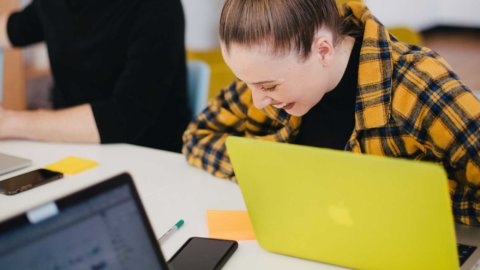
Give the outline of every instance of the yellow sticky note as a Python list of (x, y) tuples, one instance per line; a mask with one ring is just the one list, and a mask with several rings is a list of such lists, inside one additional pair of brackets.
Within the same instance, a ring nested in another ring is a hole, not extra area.
[(47, 169), (71, 175), (79, 173), (83, 171), (94, 167), (98, 165), (97, 162), (90, 160), (72, 156), (69, 156), (59, 161), (46, 166), (45, 169)]
[(247, 211), (227, 210), (207, 210), (207, 220), (209, 232), (209, 236), (212, 238), (228, 239), (233, 240), (255, 240), (255, 236)]

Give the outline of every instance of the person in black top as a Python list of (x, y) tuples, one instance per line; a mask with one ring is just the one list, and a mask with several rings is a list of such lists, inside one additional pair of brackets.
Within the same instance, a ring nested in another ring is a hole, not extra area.
[(47, 45), (54, 82), (53, 97), (54, 110), (24, 111), (11, 111), (0, 107), (0, 138), (19, 138), (50, 141), (97, 143), (123, 142), (179, 152), (181, 146), (181, 135), (189, 120), (189, 112), (187, 106), (184, 37), (184, 17), (180, 0), (34, 0), (27, 7), (8, 16), (0, 16), (0, 47), (6, 48), (10, 46), (21, 47), (43, 41)]

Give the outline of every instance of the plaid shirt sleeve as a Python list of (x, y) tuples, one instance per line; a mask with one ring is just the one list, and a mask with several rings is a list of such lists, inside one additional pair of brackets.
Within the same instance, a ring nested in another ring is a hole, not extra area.
[(400, 75), (396, 89), (393, 107), (394, 112), (401, 120), (405, 129), (422, 145), (427, 156), (436, 156), (442, 163), (449, 176), (454, 214), (458, 221), (467, 224), (480, 224), (480, 101), (461, 82), (445, 61), (434, 52), (429, 52), (426, 57), (422, 57), (412, 62), (412, 66)]
[(218, 177), (227, 178), (234, 180), (233, 170), (226, 152), (225, 141), (229, 135), (243, 136), (245, 132), (245, 121), (247, 114), (250, 94), (245, 86), (235, 81), (229, 88), (223, 89), (219, 95), (213, 100), (209, 102), (208, 107), (193, 120), (189, 125), (183, 135), (183, 147), (182, 151), (191, 165), (204, 169)]
[(182, 151), (188, 162), (192, 165), (203, 169), (218, 177), (227, 178), (236, 182), (234, 173), (225, 145), (226, 138), (231, 135), (248, 137), (266, 140), (282, 142), (287, 142), (291, 140), (297, 132), (301, 122), (300, 118), (294, 117), (289, 115), (285, 111), (269, 106), (263, 110), (259, 110), (255, 108), (252, 101), (250, 89), (242, 82), (234, 82), (229, 88), (223, 89), (219, 95), (209, 103), (208, 107), (191, 122), (184, 133), (183, 138), (183, 147)]

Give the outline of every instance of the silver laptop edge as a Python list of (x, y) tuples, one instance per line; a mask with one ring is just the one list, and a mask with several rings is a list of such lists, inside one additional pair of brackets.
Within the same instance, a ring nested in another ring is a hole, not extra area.
[(24, 168), (31, 165), (32, 164), (31, 160), (26, 159), (1, 153), (0, 154), (0, 175), (1, 175), (20, 169)]
[(457, 243), (460, 244), (477, 247), (474, 251), (461, 267), (462, 270), (467, 270), (480, 269), (480, 227), (468, 226), (459, 224), (455, 224), (456, 229)]

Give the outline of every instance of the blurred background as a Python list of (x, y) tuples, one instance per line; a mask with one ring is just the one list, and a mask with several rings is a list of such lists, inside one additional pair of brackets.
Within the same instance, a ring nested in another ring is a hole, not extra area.
[[(480, 77), (476, 68), (480, 63), (480, 17), (478, 13), (480, 6), (480, 0), (404, 0), (400, 1), (390, 0), (364, 0), (374, 15), (400, 40), (429, 47), (444, 57), (450, 64), (467, 86), (476, 93), (480, 93)], [(50, 107), (50, 91), (52, 84), (46, 48), (42, 43), (24, 50), (9, 50), (5, 52), (3, 88), (3, 105), (9, 108), (16, 109)], [(211, 71), (210, 90), (210, 97), (216, 95), (221, 88), (226, 86), (235, 78), (223, 61), (219, 50), (218, 35), (218, 22), (223, 0), (182, 0), (186, 18), (186, 38), (187, 56), (190, 60), (199, 59), (208, 63)], [(0, 12), (8, 12), (24, 7), (32, 0), (0, 0)]]

